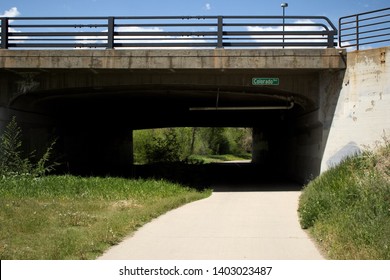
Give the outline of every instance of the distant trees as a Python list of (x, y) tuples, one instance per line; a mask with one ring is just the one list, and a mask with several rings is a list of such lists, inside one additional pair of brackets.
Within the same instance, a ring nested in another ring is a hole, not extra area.
[(252, 129), (248, 128), (217, 128), (184, 127), (180, 128), (168, 128), (141, 130), (134, 131), (133, 135), (134, 153), (134, 159), (135, 163), (143, 164), (147, 163), (183, 161), (188, 160), (191, 155), (210, 155), (233, 154), (237, 155), (246, 154), (251, 151), (252, 141)]

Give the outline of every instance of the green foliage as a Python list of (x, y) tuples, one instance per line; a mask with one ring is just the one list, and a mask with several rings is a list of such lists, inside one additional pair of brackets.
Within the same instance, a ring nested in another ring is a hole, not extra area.
[(187, 161), (194, 157), (192, 155), (220, 155), (225, 154), (246, 155), (251, 149), (251, 145), (252, 133), (250, 129), (242, 128), (193, 128), (186, 127), (182, 128), (170, 128), (134, 131), (133, 137), (134, 149), (134, 161), (139, 164), (160, 162)]
[(58, 163), (52, 162), (50, 158), (55, 144), (54, 140), (43, 155), (35, 164), (33, 161), (33, 153), (26, 156), (23, 150), (22, 135), (22, 130), (18, 125), (15, 117), (13, 117), (5, 129), (0, 138), (0, 175), (5, 176), (26, 175), (35, 177), (42, 176), (51, 171), (58, 165)]
[(252, 129), (248, 128), (226, 128), (225, 130), (225, 134), (229, 144), (229, 150), (231, 154), (240, 155), (244, 155), (250, 153), (252, 148)]
[(340, 259), (390, 259), (390, 181), (386, 174), (390, 172), (389, 156), (390, 146), (388, 142), (376, 152), (367, 152), (347, 159), (339, 165), (329, 170), (305, 186), (299, 202), (299, 210), (300, 223), (303, 228), (308, 228), (331, 258)]
[(176, 131), (172, 129), (168, 129), (163, 131), (161, 136), (153, 136), (150, 142), (146, 143), (146, 155), (148, 163), (163, 162), (172, 162), (179, 161), (180, 157), (178, 146), (178, 142), (177, 138)]

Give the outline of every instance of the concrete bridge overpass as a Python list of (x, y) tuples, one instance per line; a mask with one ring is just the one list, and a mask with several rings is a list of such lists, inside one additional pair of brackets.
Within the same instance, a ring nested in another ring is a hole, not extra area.
[[(21, 51), (6, 50), (0, 51), (2, 92), (1, 102), (4, 109), (15, 111), (25, 122), (29, 122), (31, 113), (39, 120), (30, 127), (38, 126), (44, 118), (56, 128), (61, 137), (71, 167), (89, 166), (93, 170), (97, 165), (113, 168), (129, 164), (131, 157), (131, 130), (140, 128), (182, 126), (231, 126), (255, 128), (254, 160), (262, 161), (255, 153), (262, 154), (261, 147), (256, 150), (256, 142), (272, 140), (274, 147), (273, 161), (280, 169), (290, 153), (296, 154), (300, 149), (294, 142), (299, 135), (316, 135), (316, 145), (322, 145), (326, 137), (321, 131), (323, 124), (330, 123), (334, 107), (331, 103), (337, 96), (337, 90), (342, 81), (340, 74), (345, 68), (344, 54), (335, 49), (301, 50), (234, 50), (217, 49), (211, 50), (71, 50), (64, 51), (30, 50)], [(323, 146), (315, 154), (309, 156), (306, 169), (311, 165), (318, 170)], [(257, 85), (256, 78), (278, 78), (278, 85)], [(287, 169), (296, 173), (303, 161), (299, 160)], [(300, 144), (302, 149), (306, 144), (304, 139)]]
[[(265, 166), (297, 180), (305, 181), (319, 174), (321, 170), (332, 164), (347, 147), (347, 153), (356, 148), (349, 143), (365, 144), (390, 127), (386, 117), (389, 100), (388, 63), (388, 48), (348, 53), (342, 49), (289, 49), (285, 48), (263, 49), (229, 48), (201, 49), (89, 49), (54, 50), (10, 49), (6, 48), (0, 49), (0, 115), (2, 126), (15, 114), (22, 126), (31, 149), (42, 150), (42, 144), (53, 135), (59, 138), (59, 146), (71, 173), (80, 171), (116, 173), (130, 168), (132, 157), (132, 130), (141, 128), (191, 126), (221, 126), (254, 127), (253, 159), (259, 169)], [(377, 122), (371, 125), (362, 119), (372, 113)], [(371, 128), (370, 137), (360, 130)], [(374, 74), (376, 82), (369, 80)], [(355, 135), (350, 140), (348, 134)], [(2, 46), (5, 37), (2, 33)]]

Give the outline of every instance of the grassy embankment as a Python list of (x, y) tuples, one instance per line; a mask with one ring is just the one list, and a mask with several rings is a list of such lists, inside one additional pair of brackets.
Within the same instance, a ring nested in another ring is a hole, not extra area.
[(189, 202), (207, 197), (211, 192), (207, 190), (201, 192), (176, 184), (161, 180), (134, 180), (115, 178), (85, 178), (70, 176), (50, 176), (38, 178), (32, 178), (28, 176), (17, 176), (0, 178), (0, 259), (94, 259), (112, 245), (117, 243), (123, 238), (154, 218), (172, 209)]
[(304, 189), (299, 202), (299, 214), (302, 227), (308, 229), (326, 255), (331, 259), (390, 259), (390, 142), (385, 139), (385, 144), (372, 152), (367, 151), (358, 156), (346, 159), (342, 164), (329, 170), (308, 184)]

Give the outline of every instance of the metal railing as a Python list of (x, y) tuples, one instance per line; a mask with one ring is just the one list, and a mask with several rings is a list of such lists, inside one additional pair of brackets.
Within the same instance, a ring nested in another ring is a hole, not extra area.
[(354, 48), (358, 51), (361, 46), (369, 45), (376, 46), (390, 42), (390, 8), (387, 8), (343, 17), (339, 18), (339, 47), (344, 48)]
[(298, 16), (215, 16), (163, 17), (33, 17), (1, 18), (1, 36), (0, 49), (63, 48), (104, 48), (108, 49), (121, 48), (216, 48), (271, 47), (315, 47), (332, 48), (336, 46), (337, 29), (328, 18), (319, 16), (306, 17)]

